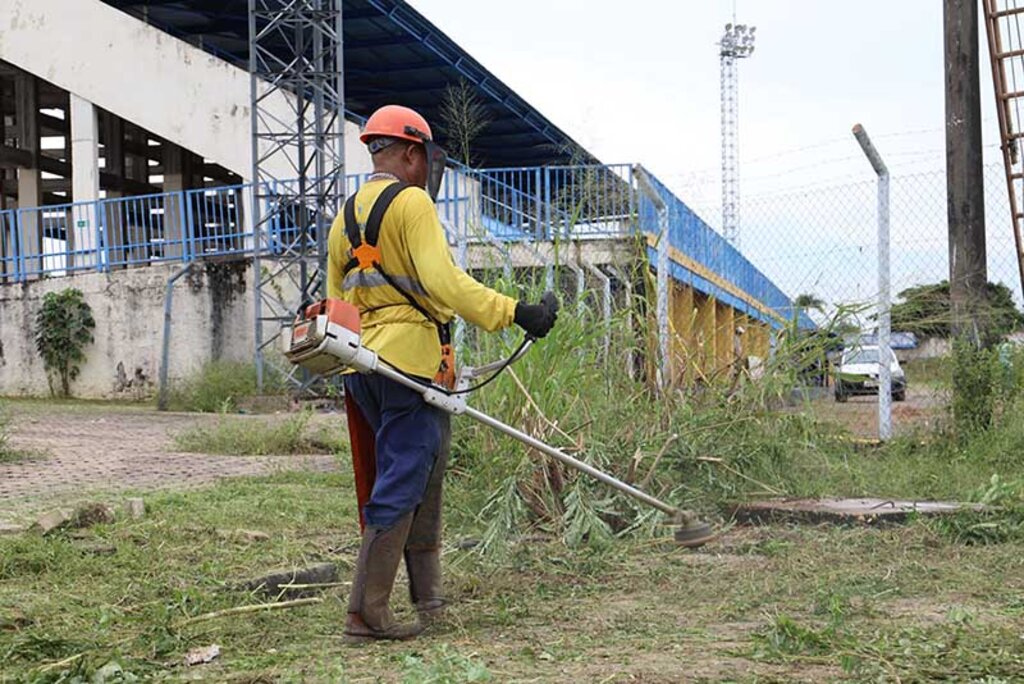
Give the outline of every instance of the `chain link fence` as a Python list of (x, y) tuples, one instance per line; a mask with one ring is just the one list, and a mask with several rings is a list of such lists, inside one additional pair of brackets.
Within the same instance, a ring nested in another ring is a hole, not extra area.
[[(739, 250), (821, 327), (842, 338), (847, 348), (874, 344), (879, 291), (877, 183), (872, 176), (860, 180), (743, 197)], [(949, 259), (945, 170), (907, 173), (892, 172), (890, 184), (890, 286), (893, 307), (893, 348), (908, 382), (906, 402), (897, 401), (892, 414), (897, 434), (944, 419), (949, 401), (950, 343), (944, 331), (950, 320), (936, 319), (934, 308), (918, 306), (921, 297), (940, 291), (949, 277)], [(988, 277), (1018, 309), (1024, 303), (1002, 164), (988, 164), (984, 169)], [(814, 409), (847, 423), (856, 433), (874, 437), (877, 421), (874, 396), (854, 397), (844, 406), (834, 405), (834, 391), (822, 393)], [(720, 228), (720, 207), (705, 204), (696, 211), (715, 228)], [(832, 371), (824, 385), (835, 390), (835, 366), (842, 363), (839, 352), (830, 361)]]

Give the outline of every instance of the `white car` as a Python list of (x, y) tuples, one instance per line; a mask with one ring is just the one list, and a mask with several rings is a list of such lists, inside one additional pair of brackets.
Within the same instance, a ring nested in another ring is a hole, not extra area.
[[(835, 401), (844, 402), (852, 395), (878, 394), (880, 374), (879, 350), (878, 346), (861, 346), (844, 350), (835, 376)], [(891, 385), (892, 396), (895, 401), (905, 401), (907, 384), (905, 374), (893, 352), (889, 349), (889, 363), (891, 375)]]

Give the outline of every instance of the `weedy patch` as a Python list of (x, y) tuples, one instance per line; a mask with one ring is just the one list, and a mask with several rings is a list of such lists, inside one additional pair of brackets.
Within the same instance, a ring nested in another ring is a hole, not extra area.
[(314, 427), (310, 425), (312, 416), (311, 411), (305, 410), (282, 419), (275, 416), (243, 417), (222, 414), (214, 425), (200, 425), (174, 436), (175, 445), (179, 450), (188, 452), (233, 455), (258, 455), (333, 454), (347, 450), (347, 443), (342, 432), (324, 425)]
[(205, 364), (200, 371), (193, 376), (172, 386), (167, 406), (172, 410), (211, 413), (236, 411), (242, 399), (256, 394), (256, 369), (252, 363), (247, 363), (224, 361), (215, 361)]

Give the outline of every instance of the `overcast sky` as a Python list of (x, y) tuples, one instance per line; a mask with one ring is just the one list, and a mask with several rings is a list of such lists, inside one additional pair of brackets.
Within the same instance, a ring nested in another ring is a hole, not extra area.
[[(475, 0), (410, 0), (414, 6), (546, 116), (605, 162), (642, 162), (716, 226), (720, 191), (720, 116), (718, 40), (733, 11), (732, 0), (631, 0), (627, 12), (621, 0), (525, 0), (498, 3)], [(738, 0), (737, 20), (758, 27), (753, 57), (740, 62), (740, 153), (745, 237), (751, 234), (760, 196), (817, 185), (873, 179), (872, 172), (849, 131), (854, 123), (862, 122), (895, 174), (942, 170), (944, 163), (944, 124), (942, 3), (937, 0)], [(998, 162), (997, 132), (984, 32), (980, 31), (982, 100), (987, 158)], [(943, 259), (945, 233), (941, 176), (935, 176), (933, 208), (909, 213), (927, 217), (936, 243), (929, 260)], [(914, 277), (941, 277), (945, 264), (936, 262)], [(869, 241), (873, 207), (869, 192), (863, 222)], [(998, 175), (991, 176), (989, 194), (1001, 199)], [(805, 228), (820, 239), (822, 226), (810, 222)], [(905, 229), (920, 236), (921, 225), (907, 225)], [(780, 282), (786, 289), (800, 288), (802, 284)], [(863, 289), (868, 290), (873, 276), (865, 275)], [(756, 245), (747, 241), (743, 251), (753, 252)]]
[[(514, 3), (494, 3), (475, 0), (412, 0), (412, 4), (526, 99), (606, 163), (640, 161), (665, 178), (719, 172), (719, 62), (716, 44), (732, 14), (732, 0), (632, 0), (627, 13), (619, 0), (518, 0)], [(932, 168), (942, 164), (944, 114), (941, 3), (936, 0), (864, 0), (854, 3), (825, 0), (738, 0), (738, 22), (758, 26), (754, 56), (740, 63), (741, 161), (754, 189), (761, 177), (814, 162), (829, 162), (828, 175), (856, 173), (856, 165), (834, 165), (834, 160), (863, 161), (849, 131), (853, 123), (862, 121), (892, 165), (925, 159)], [(993, 112), (989, 72), (982, 72), (986, 118)], [(987, 121), (986, 133), (995, 133), (995, 120)]]

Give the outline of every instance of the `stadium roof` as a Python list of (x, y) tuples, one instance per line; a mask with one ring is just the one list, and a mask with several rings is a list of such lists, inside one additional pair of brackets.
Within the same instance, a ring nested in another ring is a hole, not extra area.
[[(354, 120), (365, 118), (380, 105), (395, 102), (419, 109), (433, 125), (440, 122), (439, 108), (445, 87), (463, 80), (472, 87), (487, 110), (489, 122), (473, 144), (476, 161), (481, 167), (524, 166), (596, 162), (595, 158), (403, 0), (343, 0), (343, 22), (346, 107)], [(223, 0), (215, 3), (208, 0), (102, 0), (115, 7), (240, 66), (248, 68), (248, 0)]]

